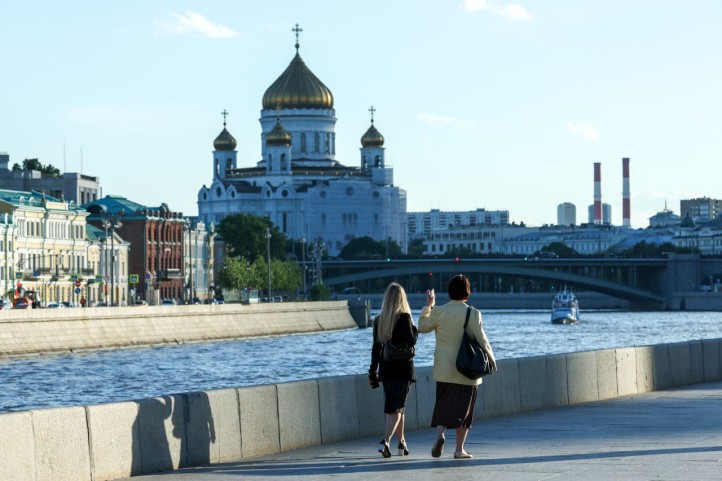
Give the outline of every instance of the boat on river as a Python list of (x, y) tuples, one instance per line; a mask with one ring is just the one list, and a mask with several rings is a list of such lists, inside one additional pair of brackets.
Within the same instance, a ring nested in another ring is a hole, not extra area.
[(556, 294), (552, 303), (551, 322), (555, 324), (573, 324), (579, 322), (579, 314), (578, 301), (575, 295), (565, 287), (565, 288)]

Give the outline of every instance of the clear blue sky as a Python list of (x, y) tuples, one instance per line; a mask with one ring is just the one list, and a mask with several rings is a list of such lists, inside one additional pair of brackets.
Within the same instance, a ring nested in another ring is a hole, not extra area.
[(256, 2), (230, 1), (41, 1), (13, 2), (0, 0), (0, 150), (10, 154), (12, 163), (34, 157), (72, 173), (81, 171), (100, 177), (104, 194), (123, 195), (146, 206), (167, 202), (171, 208), (195, 216), (197, 191), (212, 180), (212, 142), (222, 127), (221, 110), (229, 110), (228, 128), (238, 141), (239, 166), (253, 166), (260, 159), (260, 111), (263, 92), (286, 67), (294, 55), (292, 25), (301, 25), (301, 54), (309, 68), (333, 91), (337, 118), (337, 159), (345, 165), (359, 165), (359, 140), (369, 125), (369, 106), (376, 107), (375, 124), (386, 139), (387, 159), (394, 166), (395, 182), (408, 191), (408, 211), (491, 209), (509, 209), (512, 220), (534, 225), (556, 222), (556, 206), (565, 200), (577, 204), (577, 222), (585, 222), (593, 196), (593, 162), (602, 162), (602, 201), (612, 204), (614, 224), (621, 224), (622, 157), (631, 157), (632, 226), (647, 227), (649, 216), (667, 206), (678, 214), (680, 198), (702, 197), (722, 198), (722, 61), (722, 2), (711, 0), (688, 2), (656, 1), (522, 0), (518, 3), (476, 0), (417, 0), (342, 2), (328, 0)]

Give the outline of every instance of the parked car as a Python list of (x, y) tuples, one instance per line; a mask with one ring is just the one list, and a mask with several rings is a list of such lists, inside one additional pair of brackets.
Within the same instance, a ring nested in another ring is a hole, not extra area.
[(0, 310), (6, 310), (14, 308), (12, 302), (6, 299), (2, 299), (1, 301), (0, 299)]
[(61, 303), (48, 303), (46, 306), (46, 308), (66, 308), (66, 307), (65, 303)]
[(177, 305), (176, 301), (173, 299), (164, 299), (161, 301), (161, 305)]
[(31, 301), (26, 298), (16, 298), (14, 302), (14, 309), (28, 309), (32, 307)]

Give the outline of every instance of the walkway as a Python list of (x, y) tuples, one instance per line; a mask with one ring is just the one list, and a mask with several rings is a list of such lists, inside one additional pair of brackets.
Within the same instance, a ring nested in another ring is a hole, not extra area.
[(429, 454), (436, 432), (430, 428), (409, 433), (407, 439), (411, 453), (409, 457), (384, 459), (375, 451), (380, 436), (302, 449), (242, 462), (132, 478), (145, 481), (264, 481), (284, 478), (309, 481), (333, 478), (339, 480), (427, 481), (493, 480), (497, 481), (560, 480), (722, 480), (722, 381), (563, 408), (527, 413), (508, 417), (477, 421), (468, 438), (467, 449), (476, 456), (471, 460), (453, 460), (453, 432), (447, 436), (447, 449), (439, 460)]

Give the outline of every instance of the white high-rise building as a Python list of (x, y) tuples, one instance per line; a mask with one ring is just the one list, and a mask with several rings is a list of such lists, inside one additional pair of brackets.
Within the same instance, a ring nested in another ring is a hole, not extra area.
[(360, 158), (357, 166), (345, 166), (336, 159), (336, 151), (334, 98), (331, 92), (311, 71), (302, 60), (297, 42), (296, 53), (287, 68), (263, 95), (261, 115), (261, 159), (241, 168), (237, 159), (236, 140), (226, 128), (225, 110), (223, 129), (214, 142), (212, 181), (198, 192), (199, 217), (207, 224), (217, 223), (228, 214), (247, 213), (267, 217), (290, 239), (324, 243), (329, 255), (334, 256), (353, 238), (367, 236), (377, 240), (394, 239), (405, 252), (406, 192), (394, 184), (392, 167), (385, 160), (384, 138), (374, 125), (373, 106), (371, 110), (371, 125), (361, 138)]
[(565, 202), (566, 203), (559, 204), (557, 208), (557, 225), (561, 226), (565, 226), (576, 225), (576, 207), (573, 203)]

